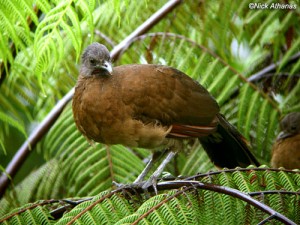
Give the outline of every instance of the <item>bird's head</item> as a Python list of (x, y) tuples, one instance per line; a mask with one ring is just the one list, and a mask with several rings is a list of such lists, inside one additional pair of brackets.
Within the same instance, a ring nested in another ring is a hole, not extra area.
[(287, 115), (281, 120), (280, 125), (281, 131), (277, 138), (278, 139), (282, 139), (299, 134), (300, 134), (300, 112), (294, 112)]
[(103, 45), (95, 42), (96, 43), (93, 43), (87, 47), (82, 55), (82, 62), (81, 69), (80, 73), (85, 76), (98, 75), (110, 75), (112, 72), (112, 67), (111, 63), (110, 54), (107, 48)]

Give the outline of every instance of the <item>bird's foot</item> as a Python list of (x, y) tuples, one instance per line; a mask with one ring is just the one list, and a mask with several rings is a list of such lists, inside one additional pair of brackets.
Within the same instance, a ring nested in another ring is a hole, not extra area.
[(144, 190), (148, 190), (148, 188), (152, 186), (154, 191), (155, 191), (156, 196), (158, 194), (157, 187), (157, 179), (158, 177), (154, 174), (145, 182), (143, 182), (142, 187)]
[(117, 189), (125, 189), (129, 188), (130, 189), (134, 189), (138, 188), (142, 189), (146, 191), (148, 191), (148, 188), (152, 186), (156, 194), (158, 193), (157, 188), (157, 177), (156, 177), (152, 175), (147, 181), (142, 181), (136, 182), (129, 184), (118, 183), (114, 181), (113, 180), (113, 185), (116, 186)]
[(112, 182), (119, 188), (141, 188), (145, 190), (148, 190), (149, 187), (152, 186), (156, 194), (158, 193), (157, 188), (157, 180), (163, 171), (163, 170), (165, 167), (175, 155), (177, 153), (172, 151), (170, 152), (169, 152), (165, 159), (164, 159), (155, 172), (151, 175), (149, 179), (145, 182), (143, 180), (146, 174), (147, 174), (151, 167), (149, 165), (153, 164), (153, 160), (147, 164), (146, 168), (143, 171), (139, 177), (135, 180), (133, 184), (125, 185), (115, 183), (117, 182)]
[(125, 186), (125, 184), (116, 182), (117, 181), (112, 181), (112, 183), (116, 188), (120, 188)]
[(152, 186), (154, 191), (155, 191), (156, 194), (158, 194), (157, 186), (158, 180), (174, 180), (175, 178), (174, 176), (169, 173), (167, 173), (163, 174), (162, 178), (160, 179), (158, 179), (159, 175), (156, 173), (154, 173), (147, 181), (143, 182), (142, 183), (142, 187), (143, 189), (147, 189)]
[(145, 181), (137, 182), (136, 182), (129, 184), (118, 183), (114, 181), (112, 182), (114, 186), (117, 186), (115, 187), (119, 189), (134, 188), (143, 188), (143, 186), (145, 183)]

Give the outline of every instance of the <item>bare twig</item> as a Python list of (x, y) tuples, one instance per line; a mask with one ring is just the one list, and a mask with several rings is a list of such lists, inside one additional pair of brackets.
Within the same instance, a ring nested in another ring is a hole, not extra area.
[[(269, 73), (275, 73), (276, 69), (281, 63), (282, 62), (281, 60), (268, 66), (258, 72), (247, 78), (247, 81), (254, 84), (262, 79)], [(299, 52), (294, 55), (290, 57), (290, 58), (285, 66), (295, 63), (299, 60), (300, 56), (300, 52)], [(235, 97), (239, 94), (239, 88), (236, 88), (223, 104), (225, 104)], [(277, 108), (277, 107), (278, 106), (274, 107)], [(280, 111), (279, 109), (278, 111)]]
[(125, 49), (127, 45), (131, 45), (130, 44), (134, 38), (147, 32), (156, 24), (170, 12), (175, 8), (182, 3), (182, 0), (170, 0), (160, 9), (150, 17), (140, 26), (128, 36), (118, 45), (111, 51), (111, 55), (113, 55), (115, 59), (117, 59), (120, 53)]
[(95, 34), (105, 40), (111, 47), (115, 47), (115, 44), (113, 40), (103, 33), (98, 30), (95, 30)]
[(211, 171), (207, 173), (203, 173), (188, 177), (185, 178), (185, 180), (192, 180), (197, 179), (201, 177), (203, 177), (220, 174), (225, 172), (226, 173), (231, 173), (239, 171), (275, 171), (280, 171), (292, 173), (296, 173), (300, 174), (300, 171), (298, 170), (290, 170), (284, 169), (278, 168), (280, 169), (274, 168), (266, 168), (258, 167), (254, 167), (252, 168), (243, 168), (227, 169), (216, 171)]
[[(258, 81), (266, 75), (264, 74), (272, 73), (270, 72), (275, 72), (277, 67), (281, 64), (281, 61), (276, 62), (266, 67), (260, 71), (254, 74), (248, 78), (249, 83), (250, 82), (254, 82)], [(287, 62), (288, 65), (297, 62), (300, 57), (300, 52), (299, 52), (294, 55), (290, 57), (290, 58)]]
[[(64, 108), (68, 102), (72, 99), (74, 91), (73, 87), (57, 104), (43, 121), (34, 131), (24, 143), (14, 156), (12, 160), (7, 167), (5, 173), (2, 173), (0, 179), (0, 198), (4, 195), (5, 191), (8, 186), (10, 182), (9, 177), (13, 178), (24, 162), (30, 153), (30, 149), (34, 148), (37, 144), (53, 125)], [(115, 47), (111, 52), (111, 58), (116, 59), (121, 51), (130, 43), (132, 39), (139, 35), (143, 34), (149, 30), (155, 25), (170, 12), (179, 5), (183, 1), (179, 0), (170, 0), (160, 9), (149, 18), (134, 31)]]
[(300, 195), (300, 194), (299, 190), (298, 192), (291, 191), (277, 190), (269, 190), (267, 191), (263, 191), (253, 192), (247, 193), (251, 196), (261, 195), (272, 194), (280, 194), (295, 195)]
[(60, 219), (63, 215), (65, 213), (68, 211), (69, 211), (78, 205), (82, 203), (94, 199), (92, 198), (84, 198), (86, 199), (82, 199), (75, 201), (73, 201), (68, 199), (64, 199), (58, 202), (68, 203), (67, 204), (60, 207), (50, 212), (49, 212), (51, 216), (54, 220)]
[[(255, 80), (255, 82), (259, 81), (261, 79), (274, 77), (274, 73), (264, 73), (266, 74), (262, 74), (258, 79), (259, 80)], [(289, 73), (283, 72), (281, 73), (276, 74), (277, 77), (282, 77), (287, 78), (291, 76)], [(296, 78), (300, 78), (300, 74), (293, 74), (292, 76)]]
[(19, 210), (1, 219), (0, 222), (1, 223), (5, 221), (10, 219), (11, 218), (28, 210), (30, 210), (40, 206), (42, 206), (50, 204), (58, 203), (60, 201), (58, 200), (44, 200), (44, 201), (37, 203), (33, 204), (29, 206)]
[(275, 217), (274, 213), (273, 215), (271, 215), (265, 219), (263, 220), (259, 223), (256, 225), (262, 225), (266, 223), (267, 222), (268, 222), (274, 218), (275, 218)]
[(72, 224), (85, 213), (90, 210), (95, 206), (103, 201), (108, 198), (109, 198), (114, 195), (114, 193), (122, 191), (118, 189), (118, 190), (113, 191), (105, 195), (96, 201), (94, 202), (90, 205), (75, 216), (72, 218), (73, 219), (66, 224), (68, 225)]

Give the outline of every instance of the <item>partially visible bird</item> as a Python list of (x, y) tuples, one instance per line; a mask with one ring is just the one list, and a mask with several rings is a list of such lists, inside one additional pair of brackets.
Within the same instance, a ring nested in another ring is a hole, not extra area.
[(271, 164), (272, 167), (276, 168), (283, 167), (286, 169), (300, 169), (300, 112), (294, 112), (288, 114), (281, 120), (280, 125), (281, 132), (279, 134), (273, 146)]
[(109, 145), (120, 144), (126, 146), (147, 148), (153, 152), (152, 158), (140, 176), (136, 179), (135, 183), (142, 182), (156, 160), (165, 152), (166, 157), (156, 171), (142, 187), (145, 188), (156, 183), (156, 179), (161, 173), (166, 165), (183, 146), (182, 141), (189, 138), (199, 139), (213, 163), (219, 167), (233, 168), (238, 166), (245, 167), (251, 164), (259, 166), (258, 162), (249, 149), (247, 144), (242, 136), (219, 112), (219, 107), (216, 101), (203, 86), (182, 72), (174, 68), (166, 66), (145, 64), (141, 65), (125, 65), (112, 68), (109, 51), (103, 44), (93, 43), (87, 47), (82, 56), (82, 64), (73, 99), (73, 112), (76, 126), (86, 138)]

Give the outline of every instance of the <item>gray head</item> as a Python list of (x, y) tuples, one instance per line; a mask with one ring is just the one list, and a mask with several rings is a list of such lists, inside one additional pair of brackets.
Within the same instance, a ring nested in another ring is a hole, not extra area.
[(85, 76), (98, 75), (107, 75), (111, 74), (112, 70), (111, 62), (110, 58), (110, 54), (107, 48), (103, 45), (95, 42), (96, 43), (93, 43), (87, 47), (82, 55), (82, 63), (80, 71), (80, 74)]
[(294, 112), (288, 114), (282, 119), (280, 123), (280, 127), (282, 132), (279, 134), (277, 139), (282, 139), (298, 134), (300, 134), (300, 112)]

